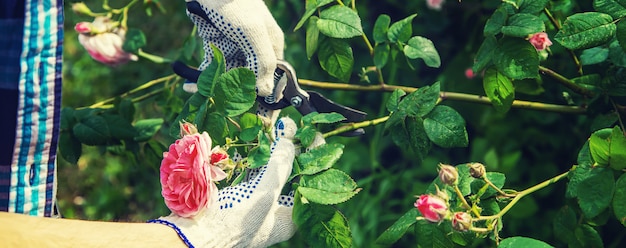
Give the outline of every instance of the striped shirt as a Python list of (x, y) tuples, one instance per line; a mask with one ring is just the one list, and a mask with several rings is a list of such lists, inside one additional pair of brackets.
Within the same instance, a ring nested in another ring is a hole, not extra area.
[[(56, 162), (61, 100), (61, 73), (63, 30), (63, 0), (4, 0), (0, 5), (5, 11), (0, 13), (0, 88), (0, 105), (14, 107), (2, 108), (0, 124), (0, 148), (11, 147), (12, 152), (7, 155), (6, 151), (0, 151), (0, 211), (21, 213), (38, 216), (52, 216), (56, 194)], [(14, 10), (23, 10), (23, 14), (16, 12)], [(4, 118), (8, 115), (16, 118)]]

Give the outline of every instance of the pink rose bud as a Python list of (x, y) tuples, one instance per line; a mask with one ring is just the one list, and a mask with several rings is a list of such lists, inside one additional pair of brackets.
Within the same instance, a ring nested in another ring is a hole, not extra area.
[(162, 187), (162, 194), (166, 205), (173, 213), (182, 217), (193, 217), (213, 203), (218, 193), (218, 190), (215, 182), (226, 178), (226, 174), (219, 168), (210, 164), (211, 152), (211, 139), (207, 133), (203, 132), (184, 136), (169, 147), (168, 152), (164, 152), (160, 170), (160, 180)]
[(210, 163), (213, 165), (215, 165), (226, 159), (228, 159), (228, 155), (227, 153), (220, 150), (219, 152), (213, 153), (211, 154)]
[(466, 78), (469, 79), (473, 79), (475, 76), (474, 72), (473, 72), (472, 68), (467, 68), (464, 73), (465, 73)]
[(445, 1), (446, 0), (426, 0), (426, 1), (428, 8), (435, 10), (441, 10), (442, 6)]
[(185, 121), (181, 121), (183, 122), (180, 122), (180, 137), (182, 137), (186, 135), (192, 135), (198, 133), (197, 127), (193, 124)]
[(80, 22), (76, 24), (74, 28), (77, 32), (82, 34), (86, 34), (91, 32), (91, 23), (87, 22)]
[(452, 226), (455, 230), (463, 232), (468, 231), (472, 226), (472, 219), (471, 215), (465, 212), (455, 212), (453, 215), (452, 222)]
[(421, 195), (418, 200), (413, 204), (419, 211), (425, 219), (431, 222), (438, 222), (442, 221), (445, 216), (447, 215), (448, 211), (447, 203), (443, 200), (436, 196), (432, 195)]
[(545, 32), (539, 32), (541, 33), (536, 33), (528, 37), (529, 42), (535, 47), (537, 51), (539, 51), (543, 50), (552, 45), (552, 43)]
[(456, 167), (450, 165), (444, 164), (439, 164), (439, 179), (445, 184), (453, 186), (453, 185), (457, 184), (458, 180), (458, 172), (456, 168)]
[(479, 163), (469, 163), (470, 171), (470, 175), (475, 178), (482, 178), (484, 175), (486, 171), (486, 170), (483, 164)]

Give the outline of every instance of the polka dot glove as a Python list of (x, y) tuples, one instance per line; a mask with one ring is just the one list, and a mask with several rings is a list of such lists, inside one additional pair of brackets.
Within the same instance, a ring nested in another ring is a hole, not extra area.
[[(237, 67), (246, 67), (255, 73), (257, 81), (256, 86), (258, 95), (264, 97), (274, 94), (275, 83), (274, 74), (278, 59), (283, 59), (284, 39), (284, 34), (272, 16), (269, 10), (262, 0), (187, 0), (188, 9), (187, 14), (198, 29), (198, 34), (204, 41), (205, 58), (198, 70), (203, 70), (211, 63), (213, 54), (210, 45), (211, 43), (220, 49), (224, 54), (227, 70)], [(184, 85), (186, 91), (191, 92), (198, 91), (195, 83)]]
[(292, 141), (296, 131), (296, 124), (290, 118), (281, 118), (276, 124), (274, 132), (275, 140), (271, 147), (271, 155), (267, 165), (255, 170), (251, 170), (246, 179), (238, 185), (224, 188), (219, 191), (216, 201), (209, 205), (207, 209), (192, 218), (184, 218), (173, 214), (159, 219), (163, 224), (174, 225), (183, 241), (187, 240), (188, 245), (196, 247), (265, 247), (289, 239), (294, 233), (296, 228), (292, 220), (292, 213), (293, 201), (292, 196), (279, 195), (290, 174), (295, 154), (295, 147)]

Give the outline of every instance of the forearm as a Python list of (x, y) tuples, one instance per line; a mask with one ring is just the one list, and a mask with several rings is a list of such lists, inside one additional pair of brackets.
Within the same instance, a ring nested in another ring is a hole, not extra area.
[(164, 225), (144, 223), (128, 223), (91, 221), (34, 217), (18, 214), (0, 212), (0, 243), (0, 247), (184, 247), (184, 245), (174, 230)]

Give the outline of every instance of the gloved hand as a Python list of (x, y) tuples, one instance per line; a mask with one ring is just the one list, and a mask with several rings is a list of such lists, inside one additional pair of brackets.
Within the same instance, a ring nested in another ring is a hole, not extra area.
[[(256, 80), (257, 95), (264, 97), (272, 95), (276, 91), (281, 93), (283, 89), (275, 90), (275, 85), (279, 80), (274, 75), (278, 59), (283, 59), (284, 39), (284, 34), (272, 16), (269, 10), (262, 0), (187, 0), (187, 14), (198, 29), (198, 35), (204, 40), (205, 59), (199, 67), (200, 71), (204, 70), (211, 62), (213, 58), (213, 53), (209, 44), (213, 44), (223, 52), (226, 64), (226, 70), (237, 67), (246, 67), (255, 73), (257, 81)], [(189, 92), (197, 91), (196, 85), (186, 84), (184, 89)], [(192, 82), (196, 83), (189, 76), (185, 77)]]
[[(217, 195), (217, 199), (209, 199), (208, 207), (201, 209), (194, 217), (184, 217), (174, 214), (150, 221), (167, 225), (175, 229), (181, 238), (189, 247), (265, 247), (289, 239), (294, 233), (296, 228), (292, 220), (292, 212), (293, 200), (291, 196), (280, 195), (283, 186), (286, 182), (291, 172), (296, 149), (292, 141), (297, 128), (295, 123), (290, 118), (281, 118), (276, 124), (274, 131), (275, 141), (271, 147), (271, 155), (267, 165), (255, 170), (248, 174), (247, 178), (238, 185), (224, 188)], [(209, 174), (215, 175), (215, 173), (207, 172)], [(213, 155), (210, 156), (213, 161)]]

